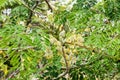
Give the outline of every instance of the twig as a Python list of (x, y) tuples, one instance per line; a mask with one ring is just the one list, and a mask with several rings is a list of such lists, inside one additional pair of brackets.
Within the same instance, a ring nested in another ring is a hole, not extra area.
[(19, 3), (20, 3), (28, 9), (32, 11), (34, 13), (39, 14), (37, 15), (41, 15), (45, 16), (41, 13), (33, 10), (23, 2), (18, 0), (15, 1)]
[(79, 48), (83, 48), (91, 51), (95, 49), (94, 48), (85, 46), (84, 45), (74, 44), (70, 42), (65, 42), (65, 44), (75, 45), (81, 47)]
[(6, 80), (11, 78), (18, 74), (19, 73), (19, 69), (16, 70), (10, 74), (8, 75)]
[(68, 64), (65, 53), (64, 48), (64, 44), (62, 47), (62, 51), (64, 59), (66, 66), (66, 71), (59, 75), (58, 76), (57, 78), (54, 78), (54, 80), (58, 79), (64, 76), (69, 72), (69, 68)]
[[(74, 44), (69, 42), (65, 42), (65, 44), (75, 45), (80, 47), (81, 48), (87, 49), (88, 50), (92, 52), (102, 55), (103, 56), (100, 57), (99, 55), (99, 59), (97, 60), (102, 59), (100, 58), (102, 57), (106, 57), (113, 60), (114, 61), (119, 61), (120, 59), (120, 58), (116, 57), (117, 56), (110, 55), (101, 49), (99, 48), (94, 48), (91, 46), (92, 47), (88, 47), (84, 45)], [(100, 54), (100, 53), (101, 53), (102, 54)]]
[[(71, 69), (79, 69), (77, 68), (88, 66), (93, 64), (97, 61), (102, 59), (103, 56), (102, 55), (100, 56), (93, 61), (92, 61), (88, 63), (81, 64), (77, 66), (76, 65), (68, 68)], [(64, 67), (62, 67), (61, 70), (66, 70), (66, 68)]]
[[(28, 18), (26, 24), (28, 27), (29, 23), (31, 23), (31, 20), (33, 15), (33, 11), (30, 10)], [(40, 1), (36, 1), (32, 8), (31, 9), (33, 10), (38, 6), (39, 2)]]
[(56, 78), (52, 79), (54, 80), (57, 80), (62, 77), (66, 75), (68, 73), (67, 70), (61, 74)]
[(46, 2), (48, 6), (52, 13), (53, 10), (51, 6), (48, 1), (49, 0), (45, 0), (45, 2)]
[(68, 63), (66, 57), (66, 55), (64, 49), (64, 45), (62, 48), (63, 56), (65, 61), (66, 67), (66, 72), (70, 71), (69, 70)]

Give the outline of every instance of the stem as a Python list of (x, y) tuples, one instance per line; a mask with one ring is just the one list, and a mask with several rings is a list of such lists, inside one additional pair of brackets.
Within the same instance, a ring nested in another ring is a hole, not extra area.
[(39, 2), (40, 1), (36, 1), (32, 8), (31, 8), (33, 11), (30, 10), (29, 13), (29, 14), (26, 25), (27, 25), (28, 27), (29, 23), (31, 23), (34, 9), (38, 6)]
[(60, 74), (60, 76), (59, 74), (57, 78), (54, 78), (54, 80), (56, 80), (64, 76), (69, 72), (69, 68), (68, 64), (65, 53), (64, 48), (64, 44), (62, 47), (62, 51), (64, 59), (66, 66), (66, 71)]
[(66, 72), (70, 71), (69, 70), (68, 63), (66, 57), (64, 50), (64, 45), (62, 48), (63, 56), (65, 61), (66, 67)]
[(53, 10), (51, 6), (48, 1), (49, 0), (45, 0), (45, 2), (46, 2), (48, 6), (52, 13)]
[(18, 0), (14, 0), (19, 3), (20, 3), (27, 8), (34, 13), (36, 13), (36, 14), (44, 16), (42, 13), (38, 12), (35, 11), (28, 6), (23, 2)]

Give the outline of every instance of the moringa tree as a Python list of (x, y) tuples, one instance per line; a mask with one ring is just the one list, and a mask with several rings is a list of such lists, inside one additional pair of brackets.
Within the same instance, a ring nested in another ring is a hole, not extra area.
[[(120, 75), (120, 56), (119, 52), (120, 46), (119, 48), (120, 40), (119, 42), (120, 37), (119, 18), (119, 0), (100, 0), (102, 1), (94, 0), (1, 0), (0, 3), (1, 18), (0, 19), (2, 21), (0, 31), (0, 79), (17, 80), (55, 80), (91, 80), (95, 80), (108, 79), (118, 80)], [(3, 11), (8, 11), (6, 10), (10, 9), (10, 14), (8, 15), (4, 14)]]

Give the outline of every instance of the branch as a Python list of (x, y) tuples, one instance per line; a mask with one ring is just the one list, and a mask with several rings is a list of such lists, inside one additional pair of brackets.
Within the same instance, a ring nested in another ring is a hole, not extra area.
[(54, 80), (57, 80), (62, 77), (66, 75), (68, 73), (67, 70), (61, 74), (56, 78), (52, 79)]
[(10, 79), (19, 73), (19, 69), (15, 70), (15, 71), (8, 75), (7, 76), (6, 80)]
[(52, 13), (53, 10), (51, 6), (48, 1), (49, 0), (45, 0), (45, 2), (46, 2), (48, 6)]
[[(102, 59), (102, 55), (100, 55), (100, 56), (95, 59), (95, 60), (88, 63), (81, 64), (77, 66), (75, 65), (71, 67), (68, 68), (70, 69), (79, 69), (77, 68), (88, 66), (93, 64), (97, 61)], [(66, 70), (66, 68), (64, 67), (62, 67), (61, 70)]]
[(54, 78), (54, 80), (58, 79), (66, 75), (69, 71), (68, 63), (66, 57), (64, 49), (64, 44), (62, 47), (62, 51), (64, 59), (66, 66), (66, 71), (59, 75), (58, 76), (57, 78)]
[(64, 45), (62, 48), (63, 56), (65, 61), (66, 67), (66, 72), (70, 71), (69, 70), (68, 64), (65, 53), (64, 49)]
[[(116, 61), (120, 60), (120, 58), (116, 57), (117, 56), (110, 55), (101, 49), (99, 48), (94, 48), (91, 46), (92, 47), (88, 47), (84, 45), (75, 44), (68, 42), (64, 42), (67, 44), (79, 46), (81, 48), (82, 48), (86, 49), (90, 51), (98, 54), (102, 56), (98, 56), (100, 57), (96, 60), (100, 60), (103, 56), (104, 57), (114, 60), (112, 61)], [(89, 65), (92, 64), (91, 62)]]
[[(28, 18), (26, 24), (28, 27), (29, 23), (31, 23), (32, 17), (33, 15), (33, 11), (30, 10)], [(40, 1), (35, 1), (35, 3), (32, 7), (31, 9), (33, 10), (38, 6), (39, 2)]]
[[(94, 48), (85, 46), (85, 45), (74, 44), (70, 42), (65, 42), (65, 44), (73, 45), (80, 46), (78, 47), (82, 48), (92, 51), (94, 50)], [(96, 50), (95, 49), (95, 51), (96, 51)]]
[(18, 0), (15, 1), (19, 3), (20, 3), (28, 9), (34, 13), (36, 13), (36, 14), (44, 16), (42, 13), (38, 12), (35, 11), (28, 6), (23, 2)]

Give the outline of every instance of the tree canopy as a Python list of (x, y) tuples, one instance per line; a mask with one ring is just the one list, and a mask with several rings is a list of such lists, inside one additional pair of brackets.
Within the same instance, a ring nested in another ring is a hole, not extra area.
[(120, 0), (0, 0), (0, 80), (119, 80), (120, 78), (120, 19)]

